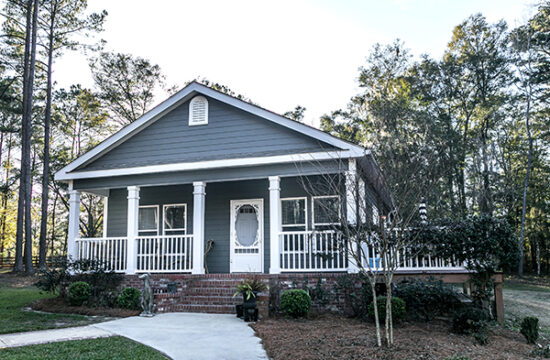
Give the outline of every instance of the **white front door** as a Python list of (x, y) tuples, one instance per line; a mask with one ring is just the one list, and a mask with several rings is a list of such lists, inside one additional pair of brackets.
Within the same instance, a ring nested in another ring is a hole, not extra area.
[(230, 205), (231, 218), (230, 229), (230, 272), (263, 272), (263, 237), (264, 233), (263, 226), (263, 199), (251, 199), (249, 200), (231, 200)]

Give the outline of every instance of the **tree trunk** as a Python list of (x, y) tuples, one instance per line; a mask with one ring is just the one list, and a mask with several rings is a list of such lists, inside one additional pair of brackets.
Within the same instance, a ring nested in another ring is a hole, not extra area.
[(31, 184), (32, 173), (30, 167), (30, 161), (32, 134), (32, 116), (33, 94), (34, 79), (36, 56), (37, 35), (38, 27), (37, 21), (38, 17), (39, 0), (34, 0), (34, 7), (32, 25), (32, 31), (31, 50), (29, 68), (29, 85), (27, 91), (27, 96), (26, 121), (28, 122), (27, 127), (28, 130), (26, 134), (27, 158), (27, 178), (25, 182), (26, 189), (25, 192), (25, 250), (24, 254), (25, 270), (26, 274), (33, 274), (34, 272), (32, 258), (32, 219), (31, 215), (32, 201), (32, 182)]
[(380, 325), (378, 309), (377, 304), (376, 282), (376, 280), (375, 279), (374, 281), (370, 281), (373, 300), (374, 315), (375, 319), (376, 332), (377, 342), (377, 346), (380, 347), (382, 346), (381, 337)]
[(525, 227), (526, 210), (527, 202), (527, 190), (528, 186), (532, 160), (533, 148), (533, 141), (530, 130), (530, 105), (531, 97), (530, 99), (530, 92), (527, 97), (526, 110), (525, 114), (526, 124), (526, 129), (528, 140), (528, 145), (529, 147), (528, 152), (526, 173), (524, 178), (523, 191), (522, 210), (521, 219), (520, 242), (519, 244), (520, 256), (518, 268), (518, 276), (523, 276), (524, 258)]
[(18, 199), (17, 220), (16, 238), (14, 272), (23, 272), (23, 246), (24, 226), (26, 190), (27, 174), (30, 161), (30, 144), (27, 144), (27, 134), (31, 131), (28, 127), (29, 122), (31, 116), (28, 112), (30, 78), (30, 65), (29, 63), (31, 48), (32, 13), (33, 5), (33, 0), (27, 0), (26, 9), (26, 21), (25, 44), (23, 67), (23, 113), (21, 125), (21, 156), (20, 179)]
[(53, 59), (54, 37), (56, 10), (57, 2), (54, 2), (50, 20), (49, 33), (48, 55), (47, 74), (46, 106), (45, 110), (44, 129), (43, 171), (42, 178), (41, 221), (39, 243), (39, 268), (42, 269), (46, 268), (47, 244), (48, 207), (49, 197), (49, 180), (50, 146), (50, 132), (51, 116), (52, 94), (52, 71)]

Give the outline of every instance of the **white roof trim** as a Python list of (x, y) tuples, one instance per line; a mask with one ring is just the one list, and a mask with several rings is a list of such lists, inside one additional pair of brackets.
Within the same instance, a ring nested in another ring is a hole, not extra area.
[(253, 166), (278, 163), (296, 163), (301, 162), (345, 159), (352, 157), (350, 151), (332, 151), (330, 152), (324, 152), (282, 155), (262, 157), (255, 157), (204, 161), (145, 166), (126, 168), (86, 171), (80, 171), (67, 173), (62, 170), (55, 174), (55, 180), (70, 180), (118, 176), (146, 174), (164, 172), (183, 171), (246, 166)]
[(56, 174), (56, 179), (61, 180), (68, 173), (97, 157), (128, 139), (158, 119), (164, 114), (181, 103), (186, 101), (196, 92), (212, 98), (271, 121), (344, 150), (350, 151), (350, 157), (360, 157), (366, 155), (366, 149), (337, 138), (320, 130), (298, 122), (294, 121), (272, 112), (212, 89), (196, 82), (193, 82), (174, 95), (152, 109), (134, 122), (123, 128), (99, 144), (95, 147), (66, 166)]

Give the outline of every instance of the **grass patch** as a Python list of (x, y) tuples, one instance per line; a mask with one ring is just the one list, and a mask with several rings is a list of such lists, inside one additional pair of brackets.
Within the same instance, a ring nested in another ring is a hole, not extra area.
[(167, 359), (165, 356), (153, 349), (123, 337), (117, 336), (116, 337), (82, 340), (69, 341), (27, 346), (0, 350), (0, 357), (4, 360), (35, 359), (76, 359), (80, 360), (93, 359), (117, 359), (121, 360), (130, 359), (149, 359), (153, 360), (160, 359)]
[(53, 295), (42, 292), (34, 286), (14, 288), (10, 287), (0, 287), (0, 334), (5, 333), (21, 332), (73, 326), (85, 325), (99, 320), (80, 315), (56, 314), (46, 314), (23, 310), (29, 303), (35, 300), (54, 297)]

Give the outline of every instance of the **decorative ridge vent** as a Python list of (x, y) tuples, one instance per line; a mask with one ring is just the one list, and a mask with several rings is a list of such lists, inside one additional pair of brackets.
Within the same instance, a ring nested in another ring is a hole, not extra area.
[(190, 101), (189, 108), (189, 126), (204, 125), (208, 124), (208, 103), (207, 99), (203, 96), (196, 96)]

